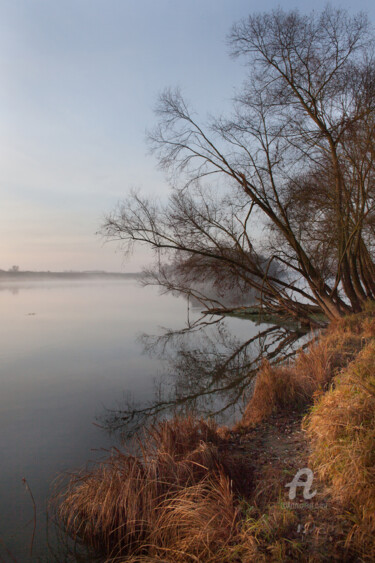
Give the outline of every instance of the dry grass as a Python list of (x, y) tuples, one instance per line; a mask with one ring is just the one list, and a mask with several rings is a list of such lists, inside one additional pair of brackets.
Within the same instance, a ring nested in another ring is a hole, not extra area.
[(297, 406), (302, 406), (306, 403), (307, 397), (299, 379), (295, 377), (294, 368), (290, 366), (273, 367), (268, 362), (264, 362), (259, 372), (258, 372), (253, 394), (246, 408), (242, 420), (237, 427), (245, 427), (258, 424), (275, 412), (293, 408)]
[[(371, 341), (352, 363), (335, 380), (335, 388), (324, 395), (313, 409), (306, 421), (306, 426), (312, 445), (311, 462), (321, 478), (330, 485), (332, 497), (342, 504), (343, 508), (349, 511), (349, 516), (353, 524), (352, 529), (347, 538), (347, 546), (353, 546), (361, 552), (362, 560), (375, 561), (375, 342)], [(368, 322), (366, 329), (370, 326)]]
[[(270, 498), (262, 508), (263, 516), (253, 518), (242, 540), (243, 547), (247, 545), (249, 561), (297, 560), (306, 561), (343, 560), (375, 561), (375, 309), (371, 304), (363, 314), (353, 315), (331, 324), (318, 342), (312, 342), (307, 351), (298, 354), (294, 363), (276, 367), (264, 363), (258, 376), (253, 396), (239, 426), (243, 427), (256, 425), (273, 413), (307, 408), (309, 404), (315, 403), (305, 422), (312, 448), (311, 463), (322, 485), (326, 487), (325, 495), (330, 497), (330, 511), (326, 514), (322, 513), (323, 529), (319, 528), (319, 519), (313, 522), (317, 536), (306, 552), (306, 545), (301, 553), (298, 543), (287, 523), (272, 521), (273, 506), (277, 510), (277, 506)], [(341, 547), (334, 548), (327, 539), (329, 535), (336, 538)], [(289, 522), (293, 523), (295, 514), (291, 514)], [(327, 536), (325, 527), (330, 530)]]
[(246, 563), (265, 562), (303, 561), (308, 559), (302, 557), (303, 553), (296, 534), (298, 518), (294, 512), (284, 507), (276, 492), (276, 499), (261, 510), (245, 502), (241, 508), (241, 521), (238, 527), (235, 541), (228, 545), (223, 553), (225, 557), (221, 560), (226, 561)]
[(293, 362), (280, 366), (271, 366), (268, 362), (264, 362), (257, 376), (253, 394), (247, 406), (243, 417), (238, 427), (244, 427), (256, 425), (274, 413), (289, 410), (299, 410), (304, 409), (326, 391), (335, 375), (352, 361), (367, 342), (375, 336), (375, 311), (370, 304), (365, 313), (349, 316), (331, 324), (319, 340), (314, 339), (306, 351), (300, 351)]
[(247, 406), (243, 417), (240, 423), (242, 427), (258, 424), (275, 412), (279, 412), (304, 409), (315, 396), (324, 392), (332, 378), (337, 364), (334, 360), (332, 351), (325, 341), (317, 343), (313, 342), (310, 346), (308, 352), (301, 351), (297, 356), (294, 363), (281, 366), (272, 366), (266, 360), (257, 375), (254, 392)]
[(249, 487), (250, 473), (239, 460), (233, 459), (219, 449), (222, 441), (213, 423), (189, 418), (181, 419), (177, 418), (151, 428), (146, 432), (141, 442), (141, 453), (139, 457), (129, 456), (117, 450), (106, 462), (96, 466), (93, 470), (73, 476), (68, 487), (61, 500), (59, 514), (71, 536), (82, 540), (95, 550), (103, 552), (107, 560), (140, 561), (149, 558), (154, 561), (222, 561), (218, 555), (233, 539), (238, 519), (235, 496), (245, 485), (245, 476)]
[[(306, 352), (300, 352), (293, 363), (276, 367), (264, 363), (258, 375), (254, 393), (240, 426), (255, 425), (274, 412), (304, 409), (315, 400), (315, 405), (305, 423), (312, 446), (311, 461), (322, 485), (329, 484), (332, 501), (329, 513), (311, 514), (305, 524), (315, 530), (307, 544), (296, 531), (302, 515), (283, 506), (285, 491), (280, 467), (264, 465), (257, 484), (245, 456), (231, 453), (225, 433), (212, 422), (190, 418), (176, 418), (147, 429), (139, 442), (139, 456), (130, 456), (116, 449), (106, 462), (73, 476), (61, 499), (59, 514), (69, 533), (103, 555), (106, 562), (138, 563), (165, 562), (247, 563), (273, 561), (326, 561), (375, 560), (375, 312), (374, 308), (361, 315), (354, 315), (331, 325), (319, 341), (312, 342)], [(347, 524), (343, 525), (343, 518), (352, 520), (351, 532), (347, 533)], [(331, 536), (339, 542), (336, 547)]]

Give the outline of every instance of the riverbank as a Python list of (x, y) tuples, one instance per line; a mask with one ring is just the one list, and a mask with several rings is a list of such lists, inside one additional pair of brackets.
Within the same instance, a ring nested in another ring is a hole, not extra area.
[[(366, 313), (345, 318), (330, 327), (291, 363), (275, 367), (264, 363), (258, 375), (253, 395), (240, 422), (233, 428), (220, 428), (211, 421), (180, 417), (145, 430), (138, 457), (116, 450), (108, 461), (72, 478), (60, 501), (59, 515), (71, 536), (83, 541), (103, 557), (103, 561), (134, 562), (149, 561), (180, 562), (325, 561), (371, 561), (375, 560), (374, 521), (375, 497), (375, 311), (369, 309)], [(295, 478), (298, 471), (307, 468), (297, 483)], [(310, 487), (301, 486), (311, 477)], [(293, 482), (298, 486), (293, 499)]]

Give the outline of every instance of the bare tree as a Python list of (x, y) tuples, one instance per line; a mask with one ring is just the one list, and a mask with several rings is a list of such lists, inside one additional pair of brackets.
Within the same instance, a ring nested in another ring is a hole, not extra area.
[[(375, 217), (374, 196), (374, 175), (375, 75), (372, 54), (373, 39), (367, 18), (362, 14), (351, 18), (345, 11), (326, 8), (320, 15), (280, 11), (251, 16), (233, 27), (229, 39), (233, 56), (244, 57), (250, 74), (234, 102), (233, 115), (228, 118), (211, 119), (205, 128), (200, 125), (179, 91), (166, 90), (160, 98), (157, 110), (160, 123), (149, 139), (162, 167), (169, 172), (173, 193), (165, 206), (133, 194), (105, 221), (104, 232), (108, 237), (122, 240), (129, 250), (136, 241), (150, 245), (157, 253), (156, 281), (171, 290), (175, 286), (186, 292), (191, 291), (193, 277), (209, 275), (225, 283), (240, 283), (256, 289), (263, 307), (305, 319), (318, 310), (333, 319), (349, 311), (360, 311), (365, 301), (375, 297), (374, 234)], [(179, 283), (165, 263), (171, 259), (179, 265)]]

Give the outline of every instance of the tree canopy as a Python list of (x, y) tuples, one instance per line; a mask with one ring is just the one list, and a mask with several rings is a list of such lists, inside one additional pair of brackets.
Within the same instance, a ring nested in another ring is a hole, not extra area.
[(160, 122), (148, 137), (161, 167), (167, 171), (171, 189), (169, 201), (165, 204), (131, 193), (106, 220), (103, 230), (107, 237), (122, 241), (129, 251), (137, 241), (151, 246), (158, 256), (152, 273), (154, 281), (169, 290), (180, 290), (205, 302), (206, 298), (197, 288), (196, 281), (211, 278), (223, 292), (234, 285), (245, 291), (253, 287), (263, 308), (307, 319), (313, 312), (322, 311), (330, 320), (350, 311), (360, 311), (366, 301), (375, 297), (374, 235), (375, 223), (375, 193), (374, 178), (375, 74), (372, 30), (366, 15), (349, 16), (345, 11), (328, 8), (319, 14), (302, 15), (297, 11), (286, 12), (280, 9), (268, 13), (251, 15), (233, 26), (229, 36), (230, 53), (246, 62), (246, 79), (233, 101), (231, 116), (212, 117), (202, 124), (177, 90), (167, 89), (160, 97), (156, 110)]

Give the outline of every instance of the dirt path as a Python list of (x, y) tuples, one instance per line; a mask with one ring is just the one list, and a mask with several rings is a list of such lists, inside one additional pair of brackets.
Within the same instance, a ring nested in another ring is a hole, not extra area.
[(249, 494), (250, 501), (255, 507), (258, 515), (269, 513), (270, 506), (276, 505), (283, 509), (294, 512), (294, 524), (289, 531), (285, 539), (301, 547), (298, 558), (285, 559), (285, 561), (355, 561), (345, 549), (344, 542), (350, 523), (342, 519), (339, 524), (337, 516), (342, 511), (331, 500), (328, 489), (314, 475), (311, 490), (317, 492), (312, 499), (306, 500), (303, 495), (303, 487), (297, 487), (295, 499), (291, 500), (289, 496), (289, 488), (285, 486), (292, 481), (298, 471), (303, 468), (309, 468), (309, 458), (310, 448), (305, 433), (301, 428), (302, 418), (301, 413), (291, 412), (286, 415), (274, 415), (254, 428), (231, 433), (227, 446), (236, 454), (240, 454), (246, 457), (253, 472), (253, 487)]
[(240, 438), (240, 448), (249, 453), (257, 452), (256, 466), (271, 464), (273, 465), (278, 464), (286, 468), (290, 467), (296, 470), (301, 467), (300, 463), (307, 463), (309, 452), (308, 444), (301, 426), (302, 417), (297, 413), (292, 412), (285, 416), (275, 415), (259, 425), (256, 428), (245, 431)]

